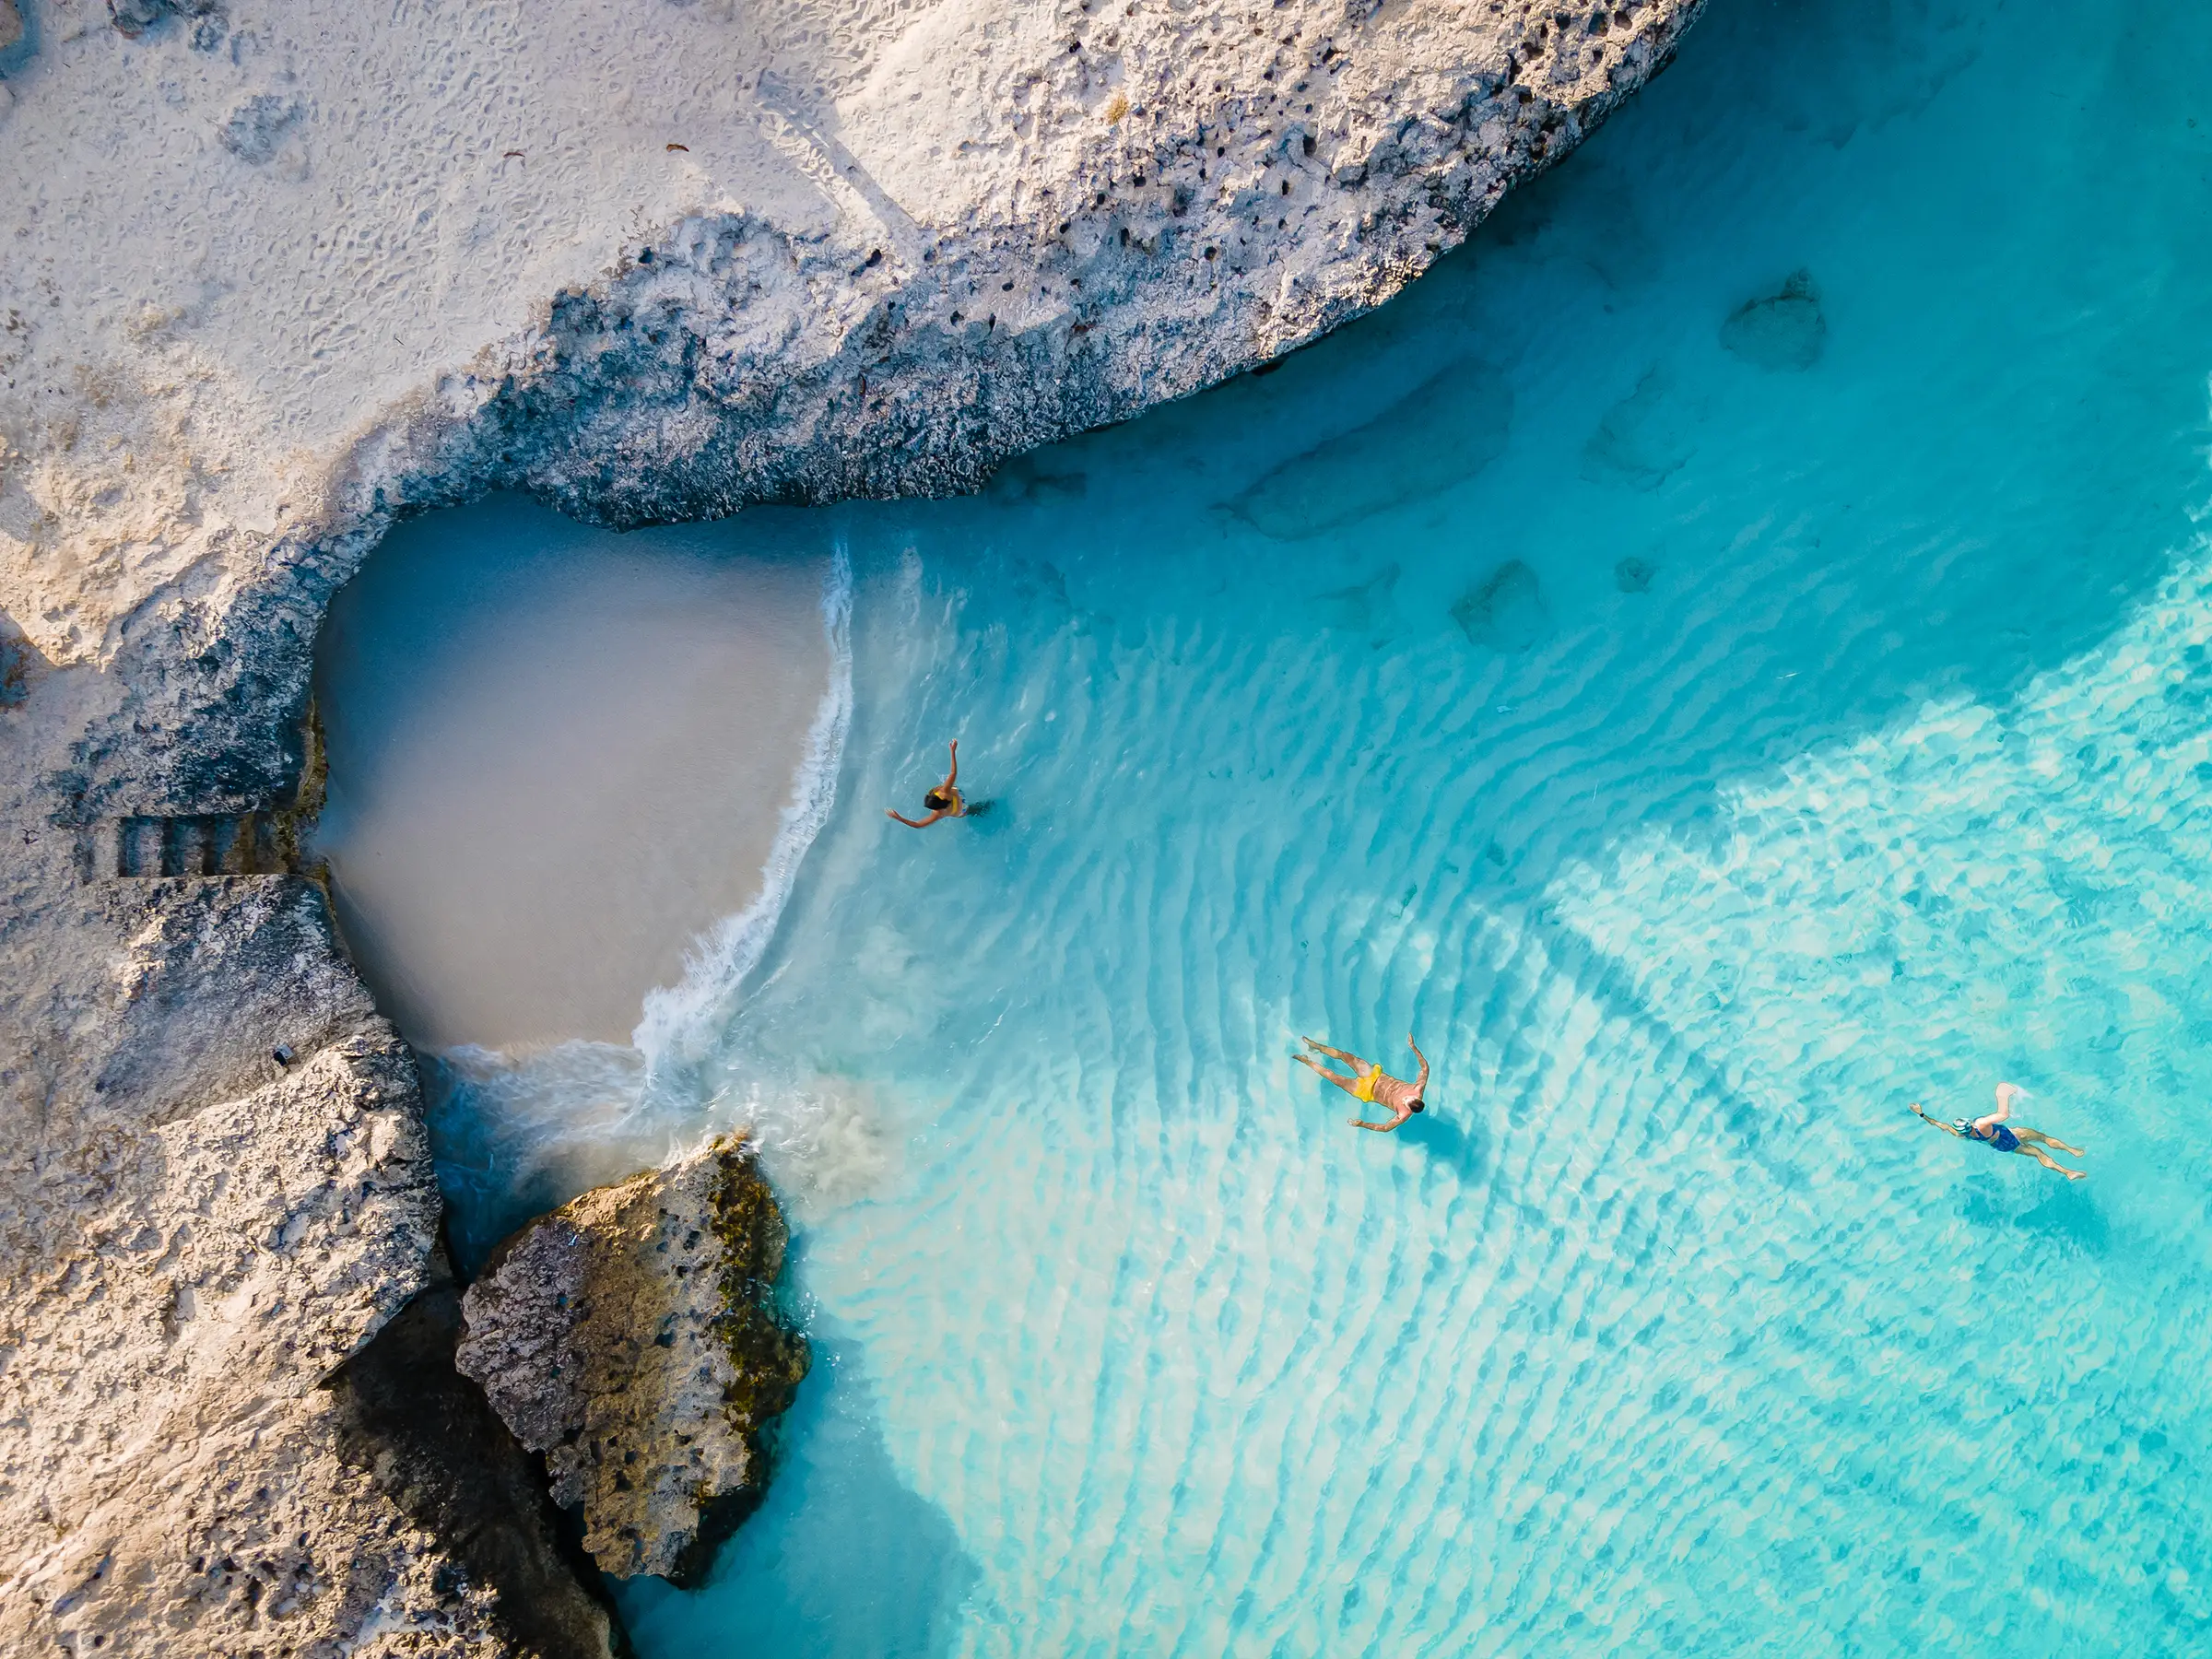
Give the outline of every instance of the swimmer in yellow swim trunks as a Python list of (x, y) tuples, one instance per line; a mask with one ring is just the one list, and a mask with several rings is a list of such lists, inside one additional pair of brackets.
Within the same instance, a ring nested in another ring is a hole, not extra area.
[(1424, 1092), (1430, 1075), (1430, 1065), (1409, 1032), (1407, 1042), (1419, 1063), (1418, 1078), (1411, 1084), (1386, 1074), (1379, 1063), (1367, 1063), (1358, 1056), (1305, 1037), (1300, 1040), (1311, 1048), (1348, 1064), (1354, 1075), (1347, 1076), (1329, 1070), (1306, 1054), (1296, 1054), (1291, 1057), (1363, 1102), (1382, 1105), (1393, 1114), (1386, 1122), (1371, 1123), (1357, 1118), (1348, 1121), (1352, 1126), (1376, 1132), (1394, 1132), (1412, 1115), (1425, 1111)]

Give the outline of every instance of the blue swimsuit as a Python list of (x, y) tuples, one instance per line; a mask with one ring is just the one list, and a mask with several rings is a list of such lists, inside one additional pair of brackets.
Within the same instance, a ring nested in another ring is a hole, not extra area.
[(2007, 1125), (2001, 1123), (1993, 1125), (1986, 1135), (1975, 1133), (1970, 1129), (1969, 1137), (1983, 1141), (2001, 1152), (2012, 1152), (2017, 1150), (2021, 1143)]

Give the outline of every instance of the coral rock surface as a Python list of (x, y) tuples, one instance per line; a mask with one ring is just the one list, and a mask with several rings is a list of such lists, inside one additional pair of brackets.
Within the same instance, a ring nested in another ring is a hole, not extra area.
[(754, 1502), (767, 1477), (759, 1430), (789, 1404), (809, 1364), (806, 1343), (777, 1315), (771, 1290), (785, 1251), (785, 1222), (747, 1146), (723, 1137), (675, 1165), (587, 1193), (504, 1241), (465, 1294), (458, 1368), (477, 1382), (523, 1445), (545, 1453), (555, 1502), (582, 1508), (585, 1547), (604, 1571), (696, 1582), (735, 1519)]

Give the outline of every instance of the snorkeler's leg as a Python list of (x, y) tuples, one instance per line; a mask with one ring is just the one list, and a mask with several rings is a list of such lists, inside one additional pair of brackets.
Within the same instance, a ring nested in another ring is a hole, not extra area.
[(2084, 1149), (2070, 1146), (2043, 1132), (2030, 1128), (2016, 1126), (2014, 1130), (2015, 1136), (2024, 1143), (2041, 1143), (2075, 1156), (2087, 1156)]

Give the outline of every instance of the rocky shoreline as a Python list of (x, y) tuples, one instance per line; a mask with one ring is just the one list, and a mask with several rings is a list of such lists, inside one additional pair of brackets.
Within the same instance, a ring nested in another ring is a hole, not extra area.
[[(327, 601), (397, 518), (496, 488), (525, 488), (575, 516), (622, 525), (724, 514), (746, 505), (973, 489), (1006, 457), (1247, 370), (1384, 300), (1664, 65), (1700, 2), (1093, 11), (1081, 0), (1016, 18), (911, 6), (827, 53), (814, 80), (755, 74), (726, 117), (787, 172), (639, 197), (584, 235), (611, 264), (532, 298), (534, 322), (435, 347), (393, 383), (343, 319), (369, 300), (357, 272), (332, 265), (299, 335), (217, 324), (233, 277), (209, 267), (194, 300), (80, 295), (60, 250), (135, 230), (84, 220), (102, 198), (95, 155), (78, 209), (49, 180), (0, 215), (26, 252), (0, 288), (0, 1642), (27, 1651), (590, 1653), (620, 1644), (523, 1451), (451, 1361), (456, 1346), (511, 1423), (531, 1423), (525, 1352), (494, 1362), (444, 1265), (413, 1059), (343, 959), (321, 893), (264, 830), (300, 798), (312, 642)], [(312, 5), (279, 21), (211, 5), (92, 8), (30, 6), (28, 53), (0, 59), (0, 142), (33, 157), (70, 99), (112, 98), (119, 124), (169, 98), (206, 139), (174, 161), (177, 200), (239, 194), (241, 237), (317, 236), (277, 186), (383, 166), (333, 113), (344, 71)], [(758, 1204), (732, 1260), (763, 1391), (739, 1412), (698, 1522), (635, 1532), (634, 1570), (688, 1571), (719, 1499), (747, 1488), (759, 1427), (804, 1367), (760, 1294), (782, 1236)], [(747, 1393), (704, 1359), (733, 1316), (634, 1278), (618, 1324), (650, 1300), (726, 1395)], [(386, 171), (368, 243), (436, 218), (439, 182)], [(482, 1306), (541, 1291), (554, 1271), (524, 1241), (467, 1293)], [(702, 1216), (728, 1201), (728, 1147), (674, 1180)], [(434, 258), (377, 268), (438, 315)], [(266, 98), (284, 117), (245, 147), (225, 135)], [(645, 1202), (636, 1182), (577, 1201), (594, 1215)], [(484, 159), (471, 180), (513, 179), (527, 147)], [(614, 23), (666, 28), (665, 8), (610, 7)], [(712, 146), (691, 125), (653, 163)], [(551, 1457), (573, 1422), (524, 1430)], [(255, 352), (295, 353), (275, 380)]]

